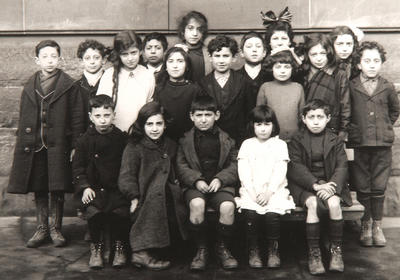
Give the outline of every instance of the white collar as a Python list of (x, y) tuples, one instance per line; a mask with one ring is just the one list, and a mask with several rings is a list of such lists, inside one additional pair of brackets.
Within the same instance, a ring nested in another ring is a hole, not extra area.
[(87, 72), (88, 71), (84, 70), (83, 74), (87, 80), (89, 85), (93, 87), (94, 86), (96, 85), (99, 80), (102, 76), (103, 75), (103, 71), (102, 69), (95, 73), (94, 74)]
[(162, 64), (158, 65), (160, 66), (155, 67), (149, 64), (147, 64), (147, 66), (148, 70), (154, 74), (155, 73), (159, 72), (161, 70), (162, 66)]
[(246, 63), (244, 66), (245, 70), (249, 76), (250, 77), (254, 80), (259, 74), (261, 70), (261, 64), (258, 64), (254, 66), (252, 66)]

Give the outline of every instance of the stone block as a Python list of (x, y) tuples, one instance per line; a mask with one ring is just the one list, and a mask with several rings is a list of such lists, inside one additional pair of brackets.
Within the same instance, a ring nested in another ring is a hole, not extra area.
[(23, 1), (19, 0), (2, 0), (1, 2), (0, 17), (0, 30), (2, 31), (21, 30), (23, 29)]
[(389, 180), (389, 181), (385, 195), (384, 212), (384, 216), (400, 216), (400, 176), (391, 176)]

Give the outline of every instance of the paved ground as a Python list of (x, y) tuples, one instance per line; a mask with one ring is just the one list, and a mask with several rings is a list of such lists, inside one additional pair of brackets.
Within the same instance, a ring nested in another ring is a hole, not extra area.
[(264, 269), (258, 270), (249, 269), (246, 264), (246, 260), (243, 253), (243, 242), (237, 242), (233, 252), (240, 260), (240, 268), (235, 271), (225, 271), (212, 263), (208, 270), (202, 273), (191, 273), (188, 269), (188, 265), (191, 254), (190, 246), (183, 246), (178, 253), (179, 257), (175, 258), (173, 267), (166, 271), (158, 272), (137, 269), (130, 266), (119, 270), (115, 270), (109, 266), (99, 271), (91, 271), (87, 266), (89, 255), (89, 245), (83, 239), (85, 228), (85, 223), (77, 218), (65, 218), (63, 231), (70, 241), (66, 248), (54, 248), (50, 243), (37, 249), (29, 249), (25, 247), (25, 242), (33, 233), (35, 226), (34, 218), (5, 217), (0, 219), (0, 279), (36, 280), (47, 279), (120, 279), (165, 279), (203, 279), (212, 280), (227, 279), (231, 280), (240, 279), (355, 279), (400, 279), (400, 219), (386, 218), (384, 222), (384, 230), (388, 240), (388, 245), (384, 248), (363, 248), (358, 245), (357, 240), (358, 234), (354, 227), (346, 225), (344, 248), (345, 272), (340, 274), (329, 273), (321, 277), (314, 277), (308, 274), (304, 237), (304, 232), (302, 223), (291, 222), (282, 226), (283, 234), (281, 244), (281, 250), (282, 268), (275, 270)]

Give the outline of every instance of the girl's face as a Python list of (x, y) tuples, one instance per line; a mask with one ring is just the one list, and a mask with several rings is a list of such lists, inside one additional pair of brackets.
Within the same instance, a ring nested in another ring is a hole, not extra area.
[(84, 70), (88, 72), (89, 73), (94, 74), (98, 72), (102, 67), (103, 63), (103, 58), (99, 50), (90, 48), (88, 48), (83, 55), (82, 59), (83, 67), (84, 65)]
[(120, 57), (122, 63), (124, 68), (129, 71), (130, 71), (134, 70), (137, 66), (138, 65), (141, 52), (137, 47), (133, 46), (131, 46), (126, 50), (121, 52), (119, 57)]
[(196, 20), (197, 19), (191, 18), (185, 28), (184, 33), (184, 38), (186, 43), (190, 46), (197, 46), (200, 42), (202, 38), (203, 35), (201, 31), (201, 23)]
[(348, 58), (351, 54), (353, 51), (354, 45), (354, 41), (352, 36), (348, 34), (341, 34), (343, 35), (338, 35), (334, 43), (334, 47), (337, 58), (338, 57), (343, 60)]
[(166, 127), (164, 119), (162, 115), (161, 114), (157, 114), (152, 116), (148, 118), (144, 126), (144, 130), (146, 135), (151, 139), (154, 140), (158, 140), (163, 134)]
[(277, 48), (280, 47), (285, 46), (289, 47), (291, 42), (290, 43), (290, 39), (288, 35), (285, 31), (274, 31), (270, 39), (270, 46), (272, 50)]
[(254, 122), (254, 132), (257, 139), (263, 142), (269, 139), (271, 135), (273, 129), (273, 125), (272, 122)]
[(288, 63), (280, 63), (278, 62), (274, 64), (272, 69), (273, 71), (273, 75), (275, 79), (282, 82), (286, 81), (290, 79), (292, 74), (292, 65)]
[(321, 44), (317, 44), (308, 51), (308, 56), (312, 67), (316, 68), (317, 69), (321, 69), (327, 65), (328, 60), (327, 56), (327, 52), (325, 48), (323, 48)]
[(246, 40), (243, 46), (242, 54), (245, 59), (246, 63), (253, 64), (255, 65), (260, 63), (264, 58), (266, 54), (266, 51), (264, 47), (263, 43), (261, 39), (257, 37), (253, 37)]
[(175, 81), (175, 82), (183, 79), (184, 77), (185, 72), (186, 68), (186, 62), (182, 54), (178, 52), (174, 52), (169, 55), (169, 56), (166, 62), (166, 69), (169, 75), (171, 81)]

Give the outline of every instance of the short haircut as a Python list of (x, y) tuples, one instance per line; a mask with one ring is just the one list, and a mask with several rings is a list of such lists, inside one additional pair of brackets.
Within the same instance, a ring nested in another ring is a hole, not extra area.
[(35, 50), (35, 54), (37, 58), (41, 49), (47, 47), (52, 47), (56, 49), (58, 53), (59, 57), (61, 54), (61, 49), (59, 45), (56, 41), (52, 40), (43, 40), (36, 45)]
[(99, 94), (101, 95), (97, 95), (89, 99), (89, 112), (91, 112), (93, 108), (98, 108), (103, 107), (106, 109), (110, 108), (114, 110), (115, 105), (111, 97), (110, 96), (103, 94)]
[(156, 40), (160, 42), (163, 48), (163, 51), (166, 51), (168, 47), (168, 43), (166, 38), (165, 35), (162, 34), (158, 32), (154, 32), (147, 34), (144, 38), (143, 43), (143, 47), (145, 48), (147, 43), (152, 40)]
[(258, 105), (251, 110), (248, 116), (248, 131), (250, 136), (253, 137), (255, 136), (254, 127), (254, 123), (261, 123), (266, 122), (264, 123), (272, 122), (273, 126), (273, 129), (271, 133), (271, 137), (273, 137), (280, 134), (280, 127), (275, 113), (272, 108), (266, 105)]
[(336, 63), (335, 54), (333, 47), (333, 45), (330, 39), (327, 35), (320, 33), (313, 33), (304, 37), (304, 54), (305, 52), (304, 60), (303, 64), (306, 71), (307, 71), (311, 68), (311, 63), (308, 54), (311, 48), (318, 45), (319, 44), (326, 50), (327, 54), (327, 61), (328, 59), (327, 66), (335, 65), (334, 64)]
[(319, 99), (315, 99), (308, 102), (303, 106), (302, 111), (302, 116), (305, 117), (309, 111), (313, 110), (322, 109), (324, 109), (323, 110), (327, 117), (328, 116), (331, 114), (331, 109), (330, 105)]
[(359, 64), (360, 63), (363, 52), (367, 49), (371, 50), (375, 49), (379, 52), (382, 62), (382, 63), (386, 61), (386, 51), (385, 51), (383, 46), (377, 42), (375, 41), (364, 41), (358, 48), (356, 51), (355, 62), (355, 64)]
[(289, 64), (292, 66), (293, 70), (296, 70), (298, 66), (291, 52), (287, 50), (283, 51), (281, 51), (272, 55), (268, 56), (265, 62), (265, 66), (268, 70), (272, 71), (274, 64), (278, 63)]
[(191, 11), (182, 17), (178, 25), (178, 35), (181, 40), (185, 41), (184, 35), (186, 27), (191, 19), (195, 19), (196, 21), (200, 23), (200, 31), (202, 34), (201, 42), (205, 42), (204, 41), (208, 34), (208, 21), (206, 17), (201, 13), (197, 11)]
[(77, 51), (77, 57), (81, 59), (83, 58), (84, 54), (89, 48), (99, 51), (99, 52), (103, 59), (104, 58), (106, 50), (106, 48), (103, 44), (96, 40), (88, 39), (79, 44)]
[(244, 45), (247, 40), (253, 38), (259, 38), (263, 44), (265, 50), (265, 42), (261, 34), (258, 33), (254, 31), (250, 31), (243, 35), (242, 39), (241, 37), (240, 45), (240, 49), (243, 50)]
[(214, 98), (208, 95), (197, 95), (193, 101), (192, 100), (190, 111), (192, 114), (196, 112), (194, 111), (211, 111), (215, 113), (218, 111), (219, 111), (218, 106)]
[(235, 56), (238, 52), (238, 46), (237, 42), (233, 39), (225, 35), (218, 35), (218, 36), (211, 40), (208, 45), (208, 51), (211, 56), (214, 52), (222, 51), (220, 50), (225, 47), (229, 48), (233, 56)]

